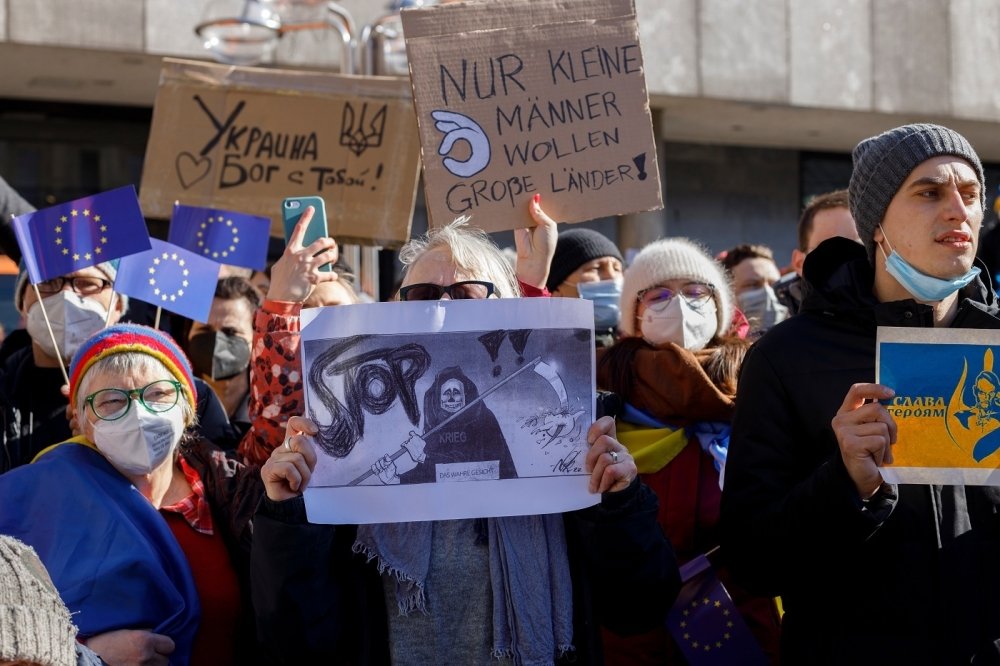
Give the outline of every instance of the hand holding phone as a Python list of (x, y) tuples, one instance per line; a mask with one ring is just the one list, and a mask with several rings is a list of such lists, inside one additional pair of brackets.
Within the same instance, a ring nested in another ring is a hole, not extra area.
[[(282, 203), (282, 215), (286, 245), (289, 241), (295, 228), (308, 208), (312, 207), (314, 211), (301, 241), (303, 247), (308, 246), (318, 239), (328, 237), (327, 226), (327, 220), (324, 200), (318, 196), (307, 196), (303, 197), (289, 197), (284, 199)], [(325, 272), (333, 271), (332, 264), (328, 263), (319, 268)]]

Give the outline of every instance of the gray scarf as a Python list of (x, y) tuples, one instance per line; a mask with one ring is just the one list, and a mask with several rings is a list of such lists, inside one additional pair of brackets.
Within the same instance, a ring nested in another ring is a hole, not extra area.
[[(493, 603), (493, 656), (511, 658), (519, 665), (553, 664), (556, 658), (573, 649), (572, 606), (572, 584), (570, 575), (562, 514), (488, 518), (490, 573)], [(396, 597), (400, 613), (405, 615), (415, 610), (427, 613), (424, 588), (430, 565), (433, 528), (431, 522), (359, 525), (353, 550), (377, 561), (379, 573), (389, 572), (396, 580)]]

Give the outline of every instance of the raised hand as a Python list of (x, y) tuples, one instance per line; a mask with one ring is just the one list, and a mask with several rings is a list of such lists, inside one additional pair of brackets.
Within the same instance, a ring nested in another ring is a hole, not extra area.
[(337, 245), (334, 239), (327, 237), (320, 238), (307, 246), (302, 246), (302, 241), (315, 210), (311, 205), (303, 213), (290, 236), (284, 252), (277, 262), (272, 266), (267, 298), (273, 300), (301, 303), (308, 297), (316, 284), (337, 280), (339, 275), (334, 271), (319, 271), (321, 266), (335, 262), (338, 257)]

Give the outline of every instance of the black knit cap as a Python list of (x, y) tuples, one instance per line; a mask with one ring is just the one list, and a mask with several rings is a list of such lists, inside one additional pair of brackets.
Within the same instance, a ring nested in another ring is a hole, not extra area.
[(892, 199), (913, 170), (924, 161), (941, 155), (952, 155), (965, 159), (975, 171), (980, 184), (980, 203), (985, 211), (985, 187), (983, 167), (978, 156), (967, 140), (961, 134), (942, 126), (931, 124), (913, 124), (895, 128), (860, 142), (852, 152), (853, 168), (849, 186), (849, 206), (859, 234), (866, 248), (870, 261), (874, 261), (875, 245), (873, 238), (875, 230), (882, 221)]
[(623, 263), (622, 255), (615, 244), (609, 239), (600, 233), (586, 228), (574, 228), (562, 232), (559, 235), (546, 286), (549, 291), (553, 291), (563, 283), (574, 271), (587, 262), (604, 257), (612, 257)]

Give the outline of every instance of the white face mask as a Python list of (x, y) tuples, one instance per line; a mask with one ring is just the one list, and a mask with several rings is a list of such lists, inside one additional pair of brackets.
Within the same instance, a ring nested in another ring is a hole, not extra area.
[(179, 443), (185, 428), (183, 410), (179, 404), (164, 412), (154, 414), (134, 400), (127, 414), (116, 421), (96, 420), (93, 425), (94, 433), (94, 444), (116, 469), (128, 476), (149, 474), (167, 459)]
[(103, 328), (107, 317), (108, 311), (95, 299), (64, 290), (45, 299), (44, 304), (55, 338), (59, 345), (58, 353), (47, 329), (41, 303), (36, 301), (27, 312), (26, 328), (33, 341), (39, 344), (46, 354), (54, 357), (59, 356), (67, 360), (71, 359), (83, 342)]
[(679, 295), (665, 302), (661, 302), (646, 308), (641, 319), (641, 332), (644, 339), (653, 346), (659, 346), (671, 342), (691, 351), (696, 351), (705, 347), (715, 334), (717, 329), (717, 307), (714, 299), (709, 299), (696, 309), (689, 305), (685, 299)]

